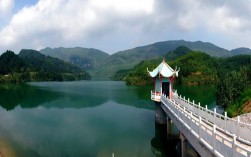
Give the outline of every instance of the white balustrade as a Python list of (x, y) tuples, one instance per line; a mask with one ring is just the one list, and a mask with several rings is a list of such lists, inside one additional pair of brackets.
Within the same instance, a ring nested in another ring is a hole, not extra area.
[(161, 97), (161, 101), (164, 107), (165, 112), (171, 112), (179, 121), (183, 125), (199, 140), (209, 149), (217, 156), (222, 156), (229, 157), (233, 156), (240, 157), (250, 157), (251, 153), (251, 132), (250, 128), (251, 128), (250, 124), (243, 123), (238, 120), (231, 119), (227, 117), (226, 112), (224, 116), (217, 113), (216, 114), (216, 110), (212, 111), (198, 105), (194, 103), (194, 101), (187, 100), (176, 94), (178, 93), (173, 93), (172, 99), (167, 98), (163, 94)]

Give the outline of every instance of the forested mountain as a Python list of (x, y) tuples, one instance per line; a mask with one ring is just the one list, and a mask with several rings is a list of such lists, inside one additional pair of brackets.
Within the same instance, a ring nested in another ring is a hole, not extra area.
[[(42, 49), (40, 52), (47, 55), (58, 58), (71, 63), (78, 66), (83, 69), (85, 69), (92, 74), (93, 78), (102, 78), (109, 79), (113, 77), (117, 73), (123, 73), (128, 70), (133, 68), (137, 64), (144, 60), (149, 59), (155, 59), (171, 53), (167, 59), (167, 60), (171, 60), (175, 58), (172, 53), (175, 49), (181, 46), (186, 47), (193, 51), (200, 51), (214, 57), (227, 57), (232, 56), (238, 54), (251, 54), (250, 49), (245, 48), (241, 48), (230, 51), (219, 47), (211, 43), (199, 41), (193, 42), (182, 40), (175, 40), (171, 41), (165, 41), (138, 47), (118, 52), (111, 55), (96, 49), (91, 49), (76, 47), (78, 48), (53, 48), (55, 49), (48, 48)], [(180, 52), (181, 54), (187, 51), (181, 49)]]
[(22, 72), (26, 71), (27, 67), (26, 63), (13, 52), (8, 50), (9, 51), (7, 51), (0, 56), (0, 74), (3, 75), (4, 75), (16, 72)]
[(165, 54), (174, 50), (178, 47), (183, 46), (184, 46), (194, 51), (201, 51), (206, 53), (210, 55), (210, 56), (223, 57), (229, 56), (231, 55), (229, 51), (225, 49), (219, 47), (207, 42), (203, 42), (199, 41), (193, 42), (181, 40), (176, 40), (174, 41), (169, 41), (159, 42), (152, 44), (131, 49), (123, 51), (118, 52), (112, 55), (105, 61), (104, 66), (102, 66), (102, 68), (97, 70), (96, 75), (98, 77), (103, 77), (105, 76), (109, 78), (115, 74), (118, 70), (124, 69), (130, 69), (134, 67), (134, 66), (144, 60), (148, 59), (152, 59), (164, 56)]
[(56, 81), (73, 80), (86, 79), (90, 79), (90, 75), (85, 71), (78, 67), (55, 58), (43, 55), (37, 51), (33, 50), (23, 50), (17, 55), (11, 51), (7, 51), (0, 56), (0, 82), (16, 82), (39, 81)]
[[(251, 55), (239, 55), (231, 57), (225, 58), (216, 58), (212, 57), (207, 54), (200, 52), (192, 51), (185, 47), (178, 47), (176, 50), (168, 52), (165, 56), (158, 58), (160, 59), (145, 60), (135, 66), (132, 70), (125, 71), (122, 75), (120, 71), (115, 75), (117, 79), (121, 79), (126, 80), (127, 84), (142, 84), (151, 83), (151, 80), (150, 80), (146, 70), (147, 66), (151, 70), (157, 66), (161, 61), (163, 59), (165, 59), (171, 67), (175, 68), (176, 66), (181, 68), (178, 79), (177, 77), (177, 82), (190, 85), (197, 84), (215, 84), (218, 78), (221, 73), (226, 73), (234, 70), (239, 71), (243, 67), (251, 67)], [(179, 53), (183, 51), (185, 53)], [(170, 57), (172, 58), (170, 61)]]
[(47, 48), (40, 50), (41, 53), (45, 55), (48, 55), (53, 57), (58, 58), (67, 62), (69, 62), (83, 69), (91, 71), (100, 67), (103, 63), (109, 56), (108, 54), (102, 51), (96, 49), (90, 48), (82, 48), (78, 47), (74, 48), (67, 48), (59, 47), (61, 48), (57, 48), (51, 49), (53, 48)]
[[(181, 69), (179, 73), (179, 77), (177, 79), (176, 77), (176, 82), (183, 84), (190, 85), (211, 84), (216, 82), (217, 80), (217, 69), (219, 65), (216, 59), (211, 57), (207, 54), (200, 52), (192, 51), (194, 52), (189, 52), (181, 56), (176, 59), (171, 61), (167, 61), (167, 62), (174, 70), (177, 66)], [(137, 85), (146, 84), (152, 83), (152, 82), (146, 69), (149, 68), (150, 71), (154, 69), (156, 67), (161, 63), (162, 58), (158, 58), (160, 59), (148, 60), (142, 61), (141, 63), (136, 65), (132, 70), (126, 73), (123, 77), (127, 84)]]
[(48, 56), (46, 56), (37, 51), (33, 50), (23, 50), (25, 49), (21, 50), (18, 56), (31, 68), (31, 70), (48, 72), (61, 73), (78, 73), (82, 72), (81, 68), (78, 67), (66, 62), (59, 59)]
[(231, 55), (237, 55), (244, 54), (251, 55), (251, 49), (242, 47), (243, 48), (239, 48), (231, 50)]

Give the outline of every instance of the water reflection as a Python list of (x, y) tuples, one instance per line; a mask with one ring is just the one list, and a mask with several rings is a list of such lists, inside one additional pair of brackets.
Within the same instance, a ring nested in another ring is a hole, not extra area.
[(195, 102), (196, 103), (200, 102), (202, 106), (208, 105), (208, 108), (214, 108), (216, 106), (215, 95), (216, 91), (216, 87), (214, 86), (207, 85), (201, 86), (193, 86), (177, 85), (177, 83), (174, 87), (174, 89), (176, 89), (179, 95), (185, 96), (186, 98), (190, 98), (191, 102), (193, 99)]
[(165, 124), (161, 124), (155, 123), (155, 136), (151, 141), (152, 150), (153, 154), (157, 157), (179, 157), (179, 154), (177, 149), (179, 144), (180, 140), (177, 135), (167, 135), (167, 125)]
[(22, 108), (34, 108), (39, 106), (43, 106), (47, 108), (52, 108), (50, 107), (59, 108), (78, 108), (95, 107), (100, 105), (111, 100), (123, 104), (137, 107), (142, 108), (152, 108), (152, 105), (141, 105), (144, 104), (148, 104), (149, 100), (142, 100), (137, 97), (137, 88), (125, 88), (124, 84), (120, 82), (114, 84), (114, 82), (110, 83), (104, 82), (86, 82), (83, 81), (79, 82), (62, 82), (58, 83), (50, 82), (39, 83), (21, 84), (6, 84), (0, 85), (0, 105), (5, 109), (9, 111), (14, 109), (15, 107), (19, 106)]
[(9, 110), (13, 110), (16, 106), (20, 105), (22, 109), (23, 108), (33, 108), (38, 106), (41, 104), (55, 100), (59, 98), (59, 93), (52, 92), (48, 91), (40, 90), (35, 87), (24, 84), (3, 84), (1, 85), (0, 86), (0, 104), (4, 109)]

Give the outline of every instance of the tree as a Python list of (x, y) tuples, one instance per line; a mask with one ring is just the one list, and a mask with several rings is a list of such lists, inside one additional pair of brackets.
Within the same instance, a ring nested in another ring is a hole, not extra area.
[(221, 74), (219, 77), (219, 81), (217, 86), (216, 95), (216, 103), (224, 108), (226, 108), (230, 105), (233, 104), (236, 99), (240, 96), (242, 92), (246, 89), (248, 81), (247, 71), (246, 68), (242, 68), (240, 71), (240, 72), (235, 71), (231, 71), (231, 72), (225, 74)]

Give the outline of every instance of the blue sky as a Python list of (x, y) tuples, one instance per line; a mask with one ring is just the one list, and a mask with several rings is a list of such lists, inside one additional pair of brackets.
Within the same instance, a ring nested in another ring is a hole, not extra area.
[(251, 8), (250, 1), (242, 0), (238, 1), (234, 0), (156, 0), (0, 0), (0, 54), (8, 49), (18, 53), (21, 49), (26, 48), (39, 50), (46, 47), (89, 47), (96, 48), (111, 54), (119, 51), (160, 41), (184, 39), (190, 41), (200, 41), (209, 42), (229, 50), (239, 47), (246, 47), (251, 48)]
[(29, 6), (35, 5), (38, 1), (39, 0), (15, 0), (15, 4), (14, 8), (15, 12), (17, 12), (21, 9), (26, 6), (26, 7)]

